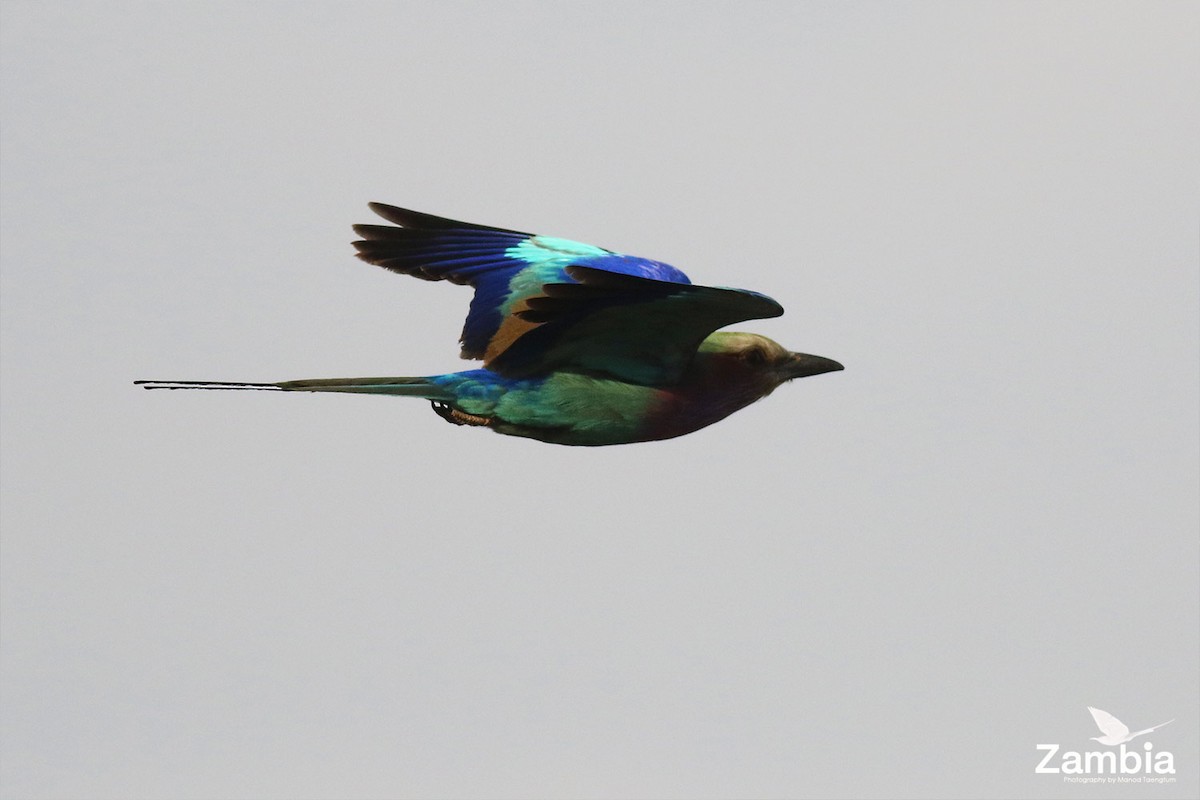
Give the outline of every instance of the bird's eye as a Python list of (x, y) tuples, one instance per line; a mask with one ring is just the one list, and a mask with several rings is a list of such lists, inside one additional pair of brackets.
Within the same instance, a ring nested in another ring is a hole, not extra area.
[(746, 351), (744, 358), (747, 363), (753, 366), (761, 366), (767, 363), (768, 359), (766, 352), (760, 348), (756, 347)]

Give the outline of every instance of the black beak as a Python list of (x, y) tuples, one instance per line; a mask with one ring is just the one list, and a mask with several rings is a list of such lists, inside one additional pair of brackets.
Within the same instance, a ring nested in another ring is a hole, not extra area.
[(844, 370), (844, 366), (840, 363), (831, 359), (818, 356), (800, 353), (792, 353), (790, 360), (786, 363), (784, 370), (788, 379), (807, 377), (828, 372)]

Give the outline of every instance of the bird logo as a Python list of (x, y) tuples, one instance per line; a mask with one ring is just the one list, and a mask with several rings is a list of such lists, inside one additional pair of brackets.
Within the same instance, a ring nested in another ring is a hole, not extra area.
[(393, 272), (426, 280), (470, 285), (475, 291), (460, 339), (462, 357), (484, 362), (480, 369), (421, 377), (332, 378), (259, 383), (216, 381), (136, 381), (147, 389), (180, 389), (339, 392), (416, 397), (429, 401), (437, 415), (451, 424), (489, 428), (498, 433), (566, 445), (599, 446), (666, 439), (691, 433), (714, 423), (764, 397), (786, 381), (844, 369), (836, 360), (789, 350), (762, 335), (719, 330), (737, 322), (781, 316), (784, 308), (768, 296), (747, 290), (694, 285), (684, 273), (671, 265), (575, 241), (458, 221), (372, 202), (370, 208), (392, 225), (355, 225), (357, 257)]
[(1103, 736), (1095, 737), (1090, 737), (1090, 739), (1106, 745), (1119, 745), (1130, 741), (1138, 736), (1151, 732), (1175, 721), (1172, 719), (1141, 731), (1131, 732), (1128, 726), (1106, 711), (1089, 706), (1088, 709)]

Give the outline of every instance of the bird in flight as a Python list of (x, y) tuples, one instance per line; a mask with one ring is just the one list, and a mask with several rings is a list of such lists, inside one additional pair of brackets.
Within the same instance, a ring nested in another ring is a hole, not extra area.
[(408, 396), (427, 399), (445, 421), (558, 444), (596, 446), (666, 439), (697, 431), (762, 398), (788, 380), (844, 369), (829, 358), (792, 352), (762, 335), (717, 330), (741, 321), (780, 316), (784, 309), (770, 297), (746, 290), (695, 285), (676, 267), (574, 241), (457, 221), (373, 202), (370, 208), (393, 225), (356, 224), (358, 258), (394, 272), (426, 280), (469, 285), (475, 290), (460, 340), (462, 358), (483, 360), (483, 368), (432, 376), (316, 379), (261, 383), (197, 381), (137, 381), (147, 389), (185, 389), (338, 392)]
[(1174, 719), (1146, 729), (1131, 733), (1127, 726), (1108, 712), (1089, 706), (1088, 709), (1099, 729), (1105, 735), (1098, 737), (1090, 737), (1090, 740), (1094, 740), (1106, 745), (1116, 745), (1128, 742), (1136, 737), (1153, 731), (1174, 721)]

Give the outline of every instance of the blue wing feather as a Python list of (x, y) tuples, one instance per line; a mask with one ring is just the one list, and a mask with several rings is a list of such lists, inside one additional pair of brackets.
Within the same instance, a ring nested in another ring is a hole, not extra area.
[(483, 358), (506, 320), (510, 318), (516, 305), (540, 293), (543, 285), (575, 282), (565, 269), (570, 266), (582, 265), (627, 275), (685, 284), (691, 283), (682, 271), (661, 262), (620, 254), (596, 246), (565, 239), (465, 223), (372, 202), (371, 209), (400, 227), (366, 224), (353, 226), (362, 239), (353, 243), (361, 259), (389, 270), (427, 280), (444, 280), (473, 286), (475, 292), (460, 339), (464, 358)]
[[(644, 258), (615, 253), (605, 254), (571, 261), (567, 266), (584, 266), (611, 272), (661, 281), (688, 285), (692, 282), (682, 271), (669, 264)], [(575, 281), (568, 275), (564, 275), (566, 283)]]

